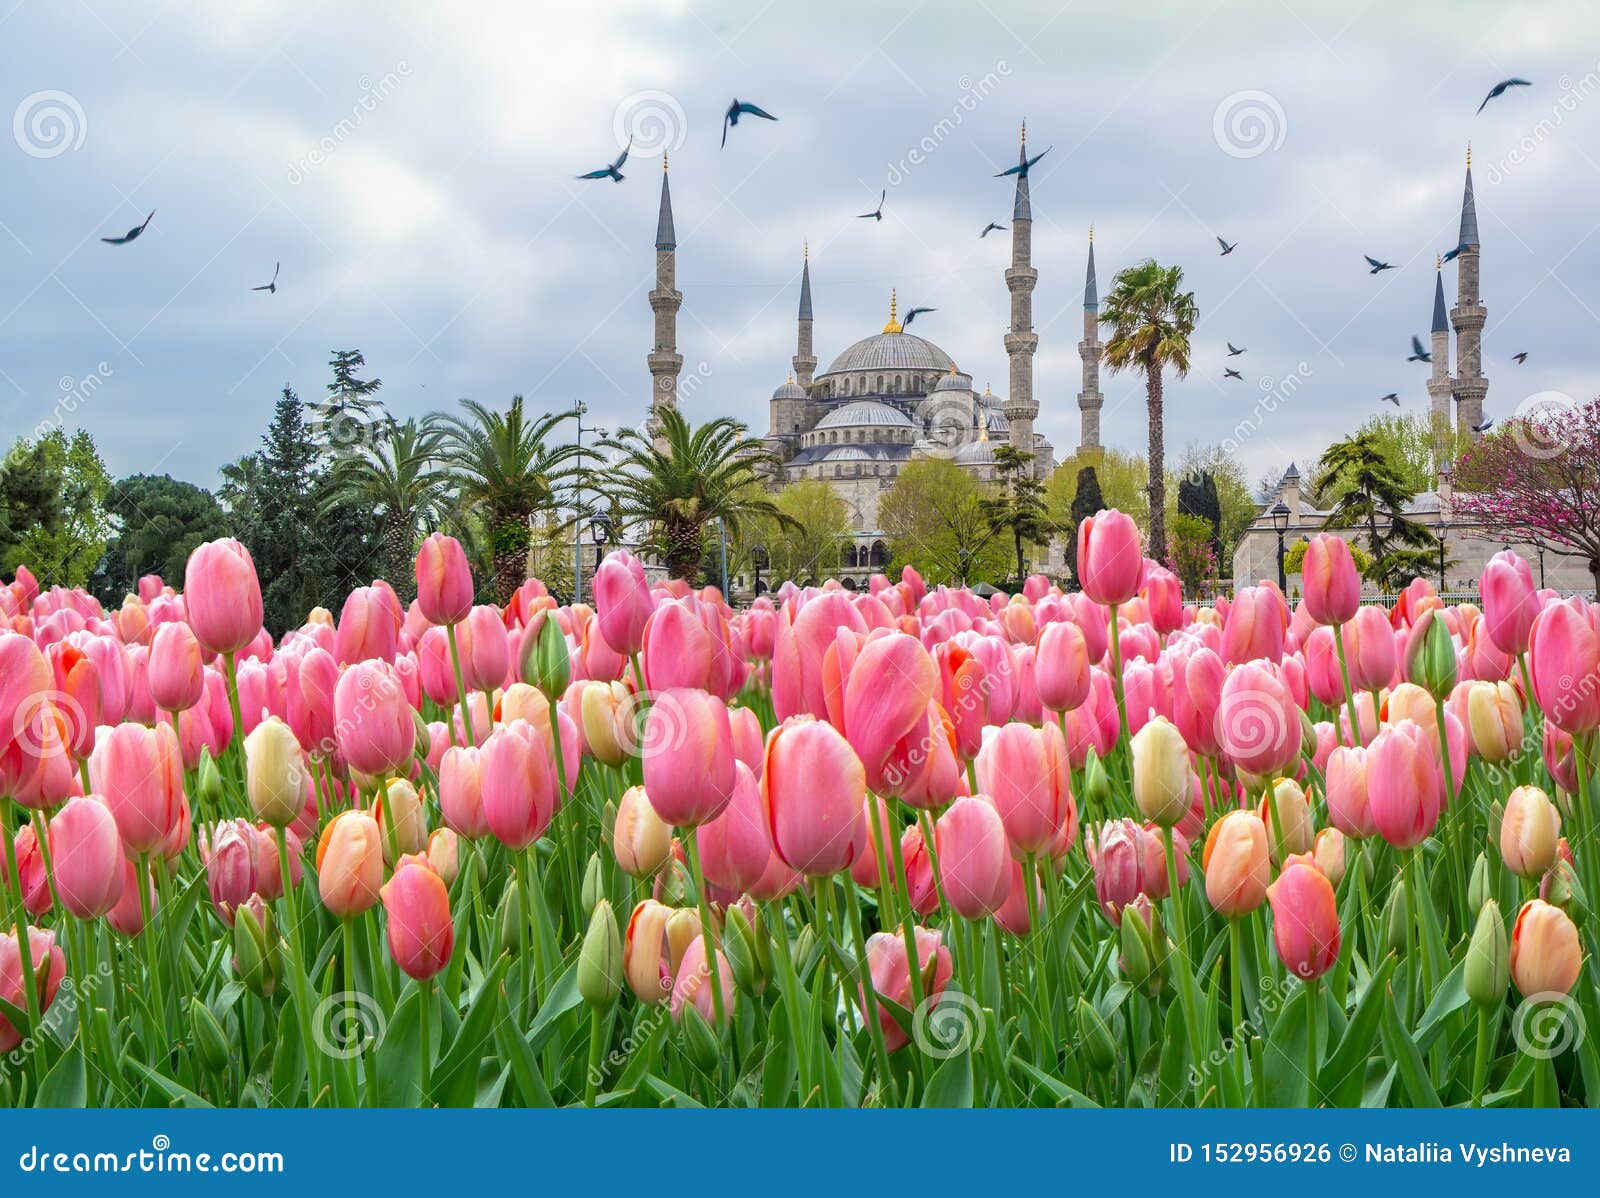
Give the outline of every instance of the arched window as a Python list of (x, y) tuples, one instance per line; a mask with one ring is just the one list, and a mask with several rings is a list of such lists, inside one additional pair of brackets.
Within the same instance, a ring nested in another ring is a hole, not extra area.
[(886, 546), (882, 539), (873, 543), (870, 549), (869, 563), (872, 567), (881, 569), (888, 565), (889, 557)]
[(896, 394), (903, 393), (903, 377), (898, 374), (894, 376), (894, 390)]
[(884, 376), (880, 374), (876, 376), (876, 391), (881, 394), (884, 389)]

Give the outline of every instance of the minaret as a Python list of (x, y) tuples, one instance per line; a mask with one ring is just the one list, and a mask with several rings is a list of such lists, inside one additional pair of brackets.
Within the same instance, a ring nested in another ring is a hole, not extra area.
[(664, 153), (656, 243), (656, 287), (647, 296), (655, 318), (654, 347), (647, 359), (652, 377), (651, 414), (659, 408), (675, 407), (678, 377), (683, 360), (676, 347), (676, 315), (682, 304), (682, 294), (675, 289), (675, 258), (676, 240), (667, 170), (667, 157)]
[(1099, 367), (1103, 346), (1098, 337), (1098, 297), (1092, 225), (1090, 231), (1084, 297), (1084, 339), (1077, 345), (1082, 362), (1082, 389), (1077, 397), (1080, 410), (1080, 441), (1077, 452), (1081, 455), (1099, 454), (1100, 449), (1100, 414), (1104, 399), (1099, 389)]
[(1455, 383), (1450, 374), (1449, 349), (1449, 328), (1442, 284), (1442, 259), (1436, 262), (1436, 279), (1431, 328), (1431, 374), (1426, 387), (1431, 398), (1430, 411), (1435, 467), (1447, 463), (1451, 448), (1452, 414), (1450, 408)]
[[(1457, 305), (1449, 315), (1457, 336), (1454, 395), (1456, 406), (1456, 426), (1458, 430), (1470, 430), (1483, 423), (1483, 408), (1489, 381), (1482, 375), (1481, 336), (1486, 320), (1486, 309), (1480, 301), (1480, 246), (1471, 169), (1471, 157), (1469, 145), (1457, 257), (1458, 287)], [(1475, 439), (1482, 435), (1474, 432)]]
[(809, 272), (809, 249), (807, 244), (803, 250), (804, 258), (798, 314), (797, 350), (792, 360), (795, 380), (800, 386), (809, 390), (817, 363), (813, 348), (813, 314), (811, 288)]
[(1032, 219), (1027, 167), (1025, 120), (1022, 127), (1012, 224), (1012, 263), (1004, 274), (1011, 299), (1011, 320), (1004, 341), (1009, 360), (1009, 389), (1003, 410), (1009, 422), (1009, 443), (1031, 455), (1035, 452), (1033, 422), (1038, 412), (1038, 405), (1033, 398), (1033, 358), (1039, 338), (1033, 330), (1032, 294), (1037, 281), (1037, 272), (1031, 265), (1031, 231)]

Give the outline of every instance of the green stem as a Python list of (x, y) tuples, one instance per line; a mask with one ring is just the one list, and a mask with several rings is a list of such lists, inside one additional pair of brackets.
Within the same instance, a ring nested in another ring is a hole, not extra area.
[[(707, 973), (712, 989), (713, 1008), (719, 1037), (726, 1020), (726, 1015), (720, 983), (720, 975), (712, 929), (710, 908), (694, 829), (689, 829), (684, 839), (687, 856), (691, 867), (696, 894)], [(824, 964), (828, 959), (824, 953)], [(826, 934), (825, 926), (822, 931)]]
[(1320, 1097), (1318, 1083), (1319, 1058), (1317, 1050), (1318, 1015), (1318, 1004), (1319, 996), (1318, 979), (1312, 978), (1305, 983), (1307, 1006), (1307, 1066), (1306, 1070), (1308, 1089), (1308, 1107), (1314, 1108), (1320, 1105)]
[(891, 1068), (877, 1002), (877, 996), (870, 976), (864, 931), (859, 901), (853, 882), (847, 881), (845, 885), (847, 915), (852, 929), (858, 965), (858, 979), (864, 999), (867, 1020), (885, 1091), (889, 1094), (892, 1105), (898, 1106), (900, 1102), (897, 1086)]
[(14, 927), (17, 939), (25, 989), (26, 1007), (29, 1018), (28, 1031), (33, 1038), (36, 1052), (41, 1048), (37, 1034), (41, 1025), (42, 1013), (28, 933), (29, 924), (23, 894), (23, 885), (16, 858), (12, 817), (12, 801), (0, 799), (0, 836), (4, 841), (4, 851)]
[(592, 1109), (598, 1089), (606, 1019), (604, 1013), (597, 1005), (591, 1008), (589, 1055), (585, 1081), (585, 1106)]
[(419, 982), (419, 1105), (424, 1108), (431, 1106), (430, 1098), (432, 1066), (432, 1052), (430, 1018), (434, 995), (432, 978)]
[(1343, 635), (1344, 624), (1333, 627), (1333, 638), (1335, 642), (1350, 726), (1351, 743), (1359, 747), (1362, 743), (1360, 723), (1351, 686)]
[(475, 746), (475, 736), (461, 664), (454, 624), (446, 624), (446, 631), (457, 688), (457, 699), (463, 725), (464, 735), (468, 746)]
[(1488, 1007), (1480, 1006), (1478, 1012), (1475, 1061), (1473, 1075), (1471, 1105), (1476, 1108), (1481, 1106), (1487, 1080), (1491, 1032), (1491, 1013)]

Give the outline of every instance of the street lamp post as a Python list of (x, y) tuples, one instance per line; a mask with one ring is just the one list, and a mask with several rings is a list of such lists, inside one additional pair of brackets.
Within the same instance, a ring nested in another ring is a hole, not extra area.
[(1268, 512), (1276, 533), (1277, 543), (1276, 557), (1279, 589), (1287, 594), (1287, 582), (1285, 568), (1286, 549), (1285, 544), (1285, 533), (1289, 524), (1290, 511), (1286, 504), (1280, 501)]
[(574, 486), (574, 603), (582, 602), (583, 594), (582, 569), (582, 537), (583, 525), (582, 488), (582, 441), (584, 432), (594, 433), (602, 439), (608, 431), (602, 427), (586, 427), (582, 421), (588, 410), (587, 404), (580, 400), (574, 403), (572, 410), (577, 426), (576, 446), (578, 450), (579, 470)]
[(611, 522), (607, 519), (602, 517), (591, 522), (589, 527), (596, 551), (595, 573), (597, 573), (602, 563), (604, 554), (604, 547), (612, 538)]
[(1442, 595), (1448, 590), (1446, 579), (1446, 543), (1449, 527), (1448, 523), (1441, 521), (1438, 529), (1439, 563), (1439, 589)]
[(757, 543), (751, 547), (751, 557), (754, 573), (754, 597), (759, 598), (761, 594), (761, 570), (768, 560), (768, 555), (765, 545)]

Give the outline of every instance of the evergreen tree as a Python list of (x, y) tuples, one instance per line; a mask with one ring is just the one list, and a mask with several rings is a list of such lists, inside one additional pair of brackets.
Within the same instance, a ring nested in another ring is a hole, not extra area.
[(329, 364), (334, 378), (326, 387), (327, 400), (309, 405), (314, 418), (310, 432), (319, 444), (331, 450), (335, 456), (357, 453), (372, 445), (381, 434), (388, 421), (381, 402), (375, 397), (382, 384), (382, 379), (363, 380), (356, 372), (364, 368), (364, 357), (357, 349), (334, 351)]
[(1070, 510), (1070, 530), (1066, 530), (1066, 553), (1068, 565), (1072, 573), (1074, 584), (1081, 588), (1077, 565), (1077, 529), (1083, 520), (1103, 509), (1104, 502), (1096, 471), (1093, 466), (1084, 466), (1078, 471), (1075, 491)]
[(1371, 561), (1364, 573), (1368, 579), (1390, 590), (1397, 590), (1413, 577), (1427, 574), (1437, 560), (1438, 540), (1427, 527), (1404, 516), (1404, 507), (1414, 499), (1414, 492), (1390, 460), (1377, 436), (1369, 432), (1353, 435), (1331, 445), (1323, 455), (1315, 485), (1318, 492), (1332, 496), (1335, 501), (1323, 525), (1324, 529), (1366, 528)]
[(1010, 533), (1016, 561), (1016, 581), (1018, 585), (1028, 575), (1024, 545), (1037, 545), (1048, 541), (1056, 526), (1047, 513), (1044, 495), (1046, 485), (1034, 475), (1035, 456), (1023, 449), (1009, 444), (995, 446), (994, 457), (997, 491), (985, 504), (992, 523)]

